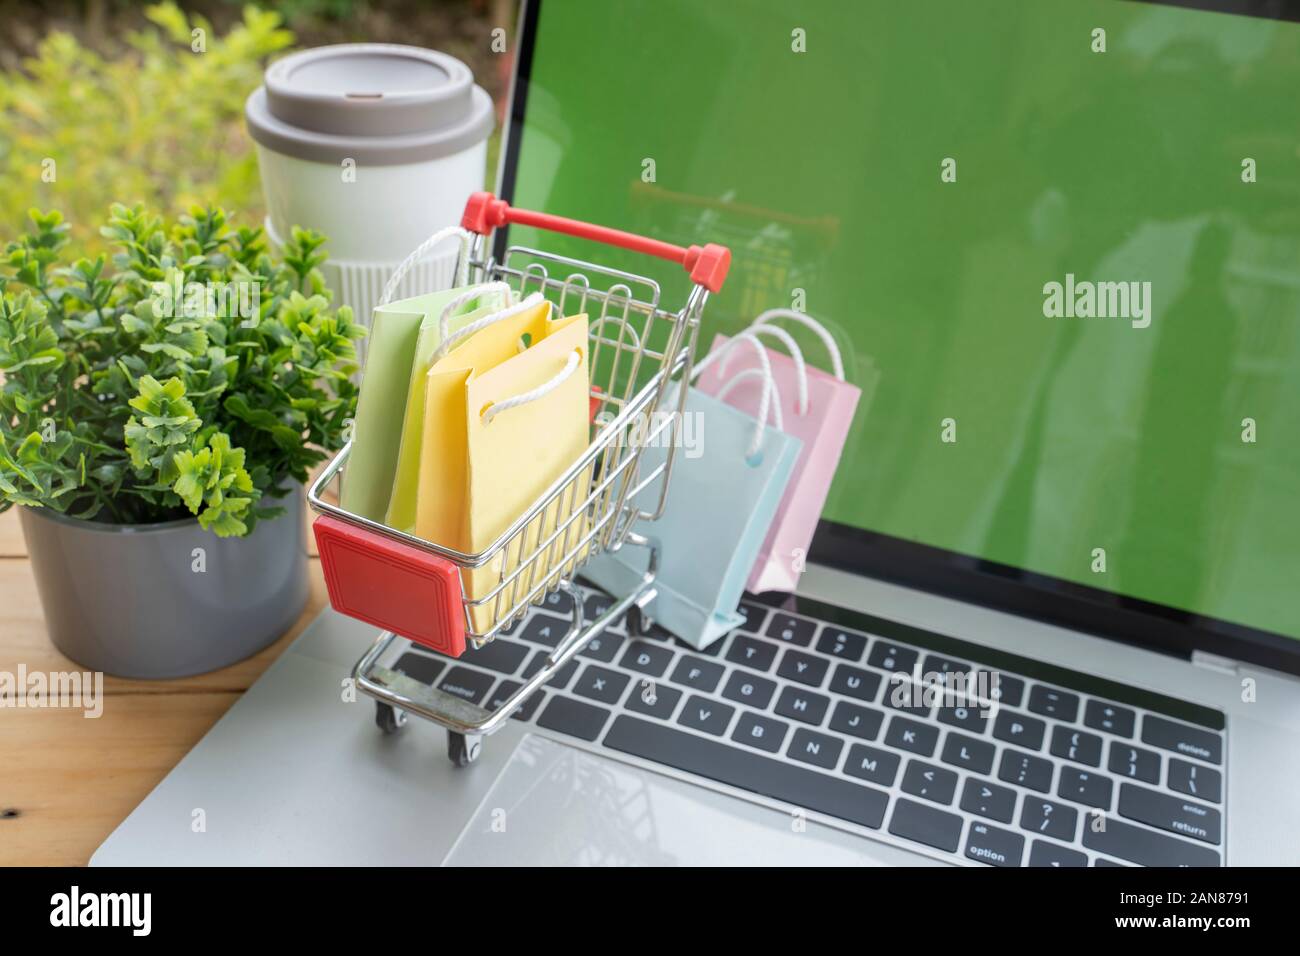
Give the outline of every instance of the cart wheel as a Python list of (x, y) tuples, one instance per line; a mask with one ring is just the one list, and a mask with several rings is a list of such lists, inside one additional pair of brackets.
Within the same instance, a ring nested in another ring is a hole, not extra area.
[(406, 726), (407, 718), (405, 712), (398, 710), (387, 704), (377, 701), (375, 719), (377, 725), (382, 732), (387, 735), (395, 734)]
[(634, 604), (629, 608), (625, 618), (625, 628), (630, 638), (644, 637), (648, 633), (649, 623), (643, 610), (638, 606)]
[(470, 766), (478, 757), (481, 751), (481, 739), (476, 736), (472, 737), (462, 734), (449, 731), (447, 750), (449, 759), (455, 767), (462, 768)]

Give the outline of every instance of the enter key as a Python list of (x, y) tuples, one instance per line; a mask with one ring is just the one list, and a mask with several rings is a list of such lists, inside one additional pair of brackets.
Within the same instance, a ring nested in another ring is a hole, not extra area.
[(1185, 799), (1161, 793), (1124, 782), (1121, 787), (1118, 811), (1121, 816), (1178, 834), (1216, 845), (1221, 844), (1221, 817), (1219, 811)]

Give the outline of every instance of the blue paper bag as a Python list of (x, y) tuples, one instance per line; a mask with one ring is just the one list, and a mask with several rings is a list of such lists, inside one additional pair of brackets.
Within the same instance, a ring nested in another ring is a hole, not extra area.
[[(677, 448), (663, 516), (654, 522), (638, 522), (635, 531), (658, 541), (661, 549), (659, 568), (654, 587), (658, 593), (646, 609), (659, 625), (695, 648), (704, 648), (744, 622), (737, 610), (750, 570), (756, 561), (799, 456), (802, 442), (776, 428), (765, 426), (755, 443), (756, 419), (720, 400), (693, 389), (688, 392), (685, 415), (701, 417), (694, 423), (699, 446)], [(649, 562), (646, 549), (629, 545), (616, 552), (597, 556), (583, 570), (591, 582), (615, 595), (625, 595), (639, 584)], [(666, 460), (670, 428), (664, 431), (662, 440), (643, 450), (639, 473), (649, 474)], [(658, 501), (662, 475), (642, 492), (644, 501)]]

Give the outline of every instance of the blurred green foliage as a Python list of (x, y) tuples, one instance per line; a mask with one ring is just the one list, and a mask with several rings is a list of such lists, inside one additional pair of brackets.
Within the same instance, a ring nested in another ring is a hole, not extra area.
[(241, 218), (262, 208), (256, 158), (241, 123), (244, 100), (261, 81), (265, 58), (292, 45), (294, 35), (281, 27), (281, 14), (245, 6), (242, 22), (219, 37), (205, 19), (168, 2), (146, 8), (152, 26), (127, 36), (128, 53), (110, 58), (84, 46), (68, 33), (51, 32), (41, 42), (36, 56), (25, 61), (23, 71), (0, 74), (0, 237), (21, 234), (31, 206), (58, 207), (73, 225), (68, 253), (73, 258), (103, 249), (102, 239), (90, 229), (115, 200), (169, 210), (213, 203), (240, 211)]

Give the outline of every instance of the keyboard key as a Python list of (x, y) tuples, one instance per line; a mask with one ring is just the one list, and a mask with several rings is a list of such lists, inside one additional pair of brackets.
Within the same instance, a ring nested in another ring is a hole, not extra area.
[[(505, 700), (523, 685), (518, 681), (504, 680), (498, 685), (490, 696), (487, 708), (494, 711), (504, 705)], [(544, 691), (538, 690), (525, 699), (510, 717), (524, 721), (530, 720), (545, 696)]]
[(721, 664), (691, 655), (681, 655), (670, 678), (673, 682), (706, 693), (713, 693), (725, 669)]
[(1202, 766), (1195, 765), (1177, 758), (1170, 758), (1167, 783), (1169, 788), (1178, 792), (1213, 802), (1221, 802), (1222, 780), (1219, 771)]
[(618, 702), (629, 682), (628, 675), (594, 665), (588, 665), (572, 688), (574, 694), (604, 703), (612, 704)]
[(867, 702), (873, 702), (882, 682), (881, 676), (877, 673), (841, 663), (836, 668), (829, 687), (830, 691)]
[(781, 692), (774, 710), (778, 715), (812, 725), (819, 725), (823, 720), (830, 703), (829, 698), (819, 694), (808, 692), (792, 686), (787, 686)]
[(982, 775), (992, 773), (995, 749), (992, 743), (955, 733), (948, 733), (941, 759), (946, 763)]
[(1093, 864), (1093, 868), (1124, 868), (1125, 865), (1105, 858), (1097, 857)]
[(1216, 764), (1222, 763), (1222, 739), (1219, 734), (1167, 720), (1147, 713), (1143, 719), (1142, 741), (1150, 745)]
[(937, 742), (939, 730), (936, 726), (915, 721), (900, 716), (896, 716), (891, 719), (884, 742), (889, 746), (925, 756), (929, 756), (933, 754)]
[(537, 613), (526, 623), (520, 634), (520, 639), (553, 648), (557, 646), (570, 629), (571, 623), (550, 616), (545, 614)]
[(859, 744), (853, 744), (850, 749), (844, 768), (844, 773), (887, 787), (892, 786), (901, 762), (898, 755), (885, 751)]
[(751, 669), (764, 672), (770, 669), (777, 653), (778, 647), (774, 643), (743, 635), (736, 635), (726, 655), (726, 659)]
[(667, 647), (640, 640), (630, 642), (620, 661), (619, 666), (655, 677), (659, 677), (663, 675), (672, 659), (673, 651)]
[(1032, 841), (1028, 866), (1033, 867), (1087, 867), (1087, 856), (1080, 852), (1043, 840), (1037, 840)]
[(1111, 817), (1106, 817), (1100, 830), (1090, 825), (1084, 827), (1082, 841), (1086, 848), (1138, 864), (1151, 867), (1195, 866), (1220, 866), (1219, 853), (1204, 846), (1170, 836)]
[(884, 716), (880, 711), (845, 701), (841, 701), (836, 704), (829, 726), (831, 730), (851, 735), (866, 740), (874, 740), (882, 725)]
[(715, 658), (719, 656), (723, 647), (726, 642), (726, 637), (724, 636), (715, 640), (710, 644), (702, 648), (697, 648), (687, 645), (679, 640), (674, 639), (674, 644), (682, 650), (697, 654)]
[(1073, 839), (1079, 814), (1074, 808), (1038, 798), (1027, 797), (1023, 805), (1020, 822), (1022, 828), (1069, 842)]
[(877, 640), (873, 646), (868, 661), (870, 665), (884, 670), (891, 671), (911, 672), (917, 663), (918, 655), (916, 651), (883, 641)]
[(886, 683), (881, 699), (882, 704), (895, 710), (907, 713), (920, 718), (928, 718), (931, 709), (926, 701), (925, 686), (908, 679), (901, 679), (893, 675)]
[(476, 704), (480, 703), (495, 682), (495, 677), (461, 666), (453, 666), (439, 684), (441, 689)]
[(777, 670), (777, 675), (783, 678), (813, 687), (819, 687), (823, 681), (829, 667), (829, 661), (823, 658), (791, 649), (787, 649)]
[(596, 660), (605, 663), (612, 662), (625, 640), (624, 636), (607, 630), (590, 639), (578, 656)]
[[(578, 670), (578, 661), (570, 660), (547, 682), (545, 686), (558, 690), (566, 687)], [(522, 677), (526, 679), (531, 677), (543, 668), (548, 653), (544, 651), (538, 651), (529, 662), (523, 670)]]
[(1047, 724), (1043, 721), (1018, 712), (1000, 709), (994, 721), (993, 736), (1000, 740), (1031, 750), (1041, 749)]
[(1028, 707), (1032, 712), (1066, 722), (1075, 722), (1078, 712), (1079, 696), (1036, 684), (1030, 690)]
[(798, 727), (793, 736), (786, 754), (791, 758), (829, 770), (834, 769), (844, 744), (839, 739)]
[(866, 636), (855, 632), (847, 631), (827, 625), (823, 627), (823, 631), (816, 644), (818, 651), (842, 659), (856, 662), (861, 660), (867, 644)]
[(564, 618), (571, 618), (574, 604), (572, 595), (568, 591), (558, 590), (550, 593), (546, 596), (541, 605), (545, 610)]
[(658, 684), (648, 679), (643, 679), (632, 687), (624, 703), (627, 709), (663, 720), (669, 719), (682, 696), (682, 692), (673, 688)]
[(901, 786), (905, 792), (945, 805), (951, 803), (955, 793), (957, 778), (957, 774), (952, 771), (931, 765), (915, 759), (910, 759), (905, 770)]
[[(592, 592), (587, 595), (584, 602), (584, 619), (589, 622), (594, 620), (605, 613), (614, 603), (614, 598), (602, 592)], [(611, 626), (619, 626), (622, 622), (622, 618), (613, 620)]]
[(1013, 819), (1016, 796), (1015, 791), (980, 779), (968, 777), (965, 782), (960, 806), (964, 810), (1005, 823), (1010, 823)]
[(1111, 742), (1108, 767), (1113, 772), (1129, 778), (1153, 784), (1158, 783), (1160, 774), (1160, 755), (1152, 751), (1119, 742)]
[(732, 734), (732, 739), (774, 754), (779, 750), (788, 727), (786, 723), (749, 711), (743, 711)]
[(957, 852), (963, 821), (959, 816), (899, 797), (895, 802), (895, 807), (888, 829), (892, 834), (949, 852)]
[(607, 747), (758, 794), (874, 829), (881, 827), (889, 800), (885, 792), (727, 744), (627, 715), (619, 715), (604, 740)]
[(738, 611), (745, 619), (740, 628), (750, 633), (760, 633), (769, 611), (764, 607), (750, 602), (741, 602)]
[(1217, 844), (1221, 842), (1221, 817), (1218, 810), (1184, 799), (1127, 783), (1122, 783), (1120, 789), (1118, 812), (1120, 816), (1209, 843)]
[(1104, 731), (1127, 738), (1132, 737), (1135, 729), (1136, 713), (1131, 709), (1101, 701), (1089, 699), (1085, 707), (1084, 724), (1092, 729)]
[(941, 707), (937, 709), (936, 714), (938, 720), (943, 723), (961, 728), (974, 733), (983, 733), (987, 726), (988, 719), (986, 713), (977, 706), (968, 707)]
[(815, 621), (798, 618), (778, 612), (773, 614), (764, 632), (768, 636), (789, 643), (804, 647), (810, 645), (817, 626)]
[(732, 671), (722, 693), (724, 697), (757, 709), (766, 709), (776, 689), (776, 685), (774, 681), (752, 675), (742, 671)]
[(1010, 707), (1021, 707), (1024, 695), (1025, 683), (1022, 679), (997, 672), (990, 672), (987, 682), (990, 689), (990, 697), (1002, 705)]
[(735, 711), (734, 707), (697, 695), (692, 695), (687, 700), (677, 720), (679, 724), (717, 736), (723, 735)]
[(922, 670), (923, 679), (928, 681), (935, 680), (942, 683), (942, 679), (948, 675), (962, 675), (963, 681), (972, 671), (971, 665), (961, 662), (929, 653), (924, 659)]
[(520, 644), (512, 640), (494, 640), (478, 650), (468, 649), (462, 658), (463, 663), (486, 668), (507, 675), (513, 675), (527, 657), (531, 649), (526, 645)]
[(1063, 767), (1057, 791), (1057, 796), (1099, 809), (1110, 810), (1113, 788), (1113, 780), (1095, 772), (1082, 770), (1071, 766)]
[(657, 623), (651, 622), (647, 628), (645, 628), (645, 633), (639, 636), (640, 639), (662, 642), (673, 642), (677, 640), (670, 632)]
[(1053, 765), (1046, 759), (1012, 750), (1006, 750), (1001, 759), (998, 776), (1005, 782), (1016, 784), (1045, 793), (1050, 791), (1053, 772)]
[(432, 686), (437, 677), (446, 666), (444, 661), (433, 658), (423, 654), (405, 653), (396, 663), (393, 669), (406, 675), (419, 682)]
[(979, 822), (973, 822), (967, 840), (965, 855), (971, 859), (997, 866), (1010, 867), (1019, 867), (1023, 852), (1024, 836)]
[(1101, 761), (1102, 739), (1096, 735), (1062, 726), (1056, 726), (1053, 731), (1050, 751), (1053, 755), (1095, 767), (1099, 766)]
[(536, 722), (541, 727), (570, 735), (588, 741), (595, 741), (599, 736), (611, 713), (607, 709), (553, 693), (551, 698), (538, 717)]

